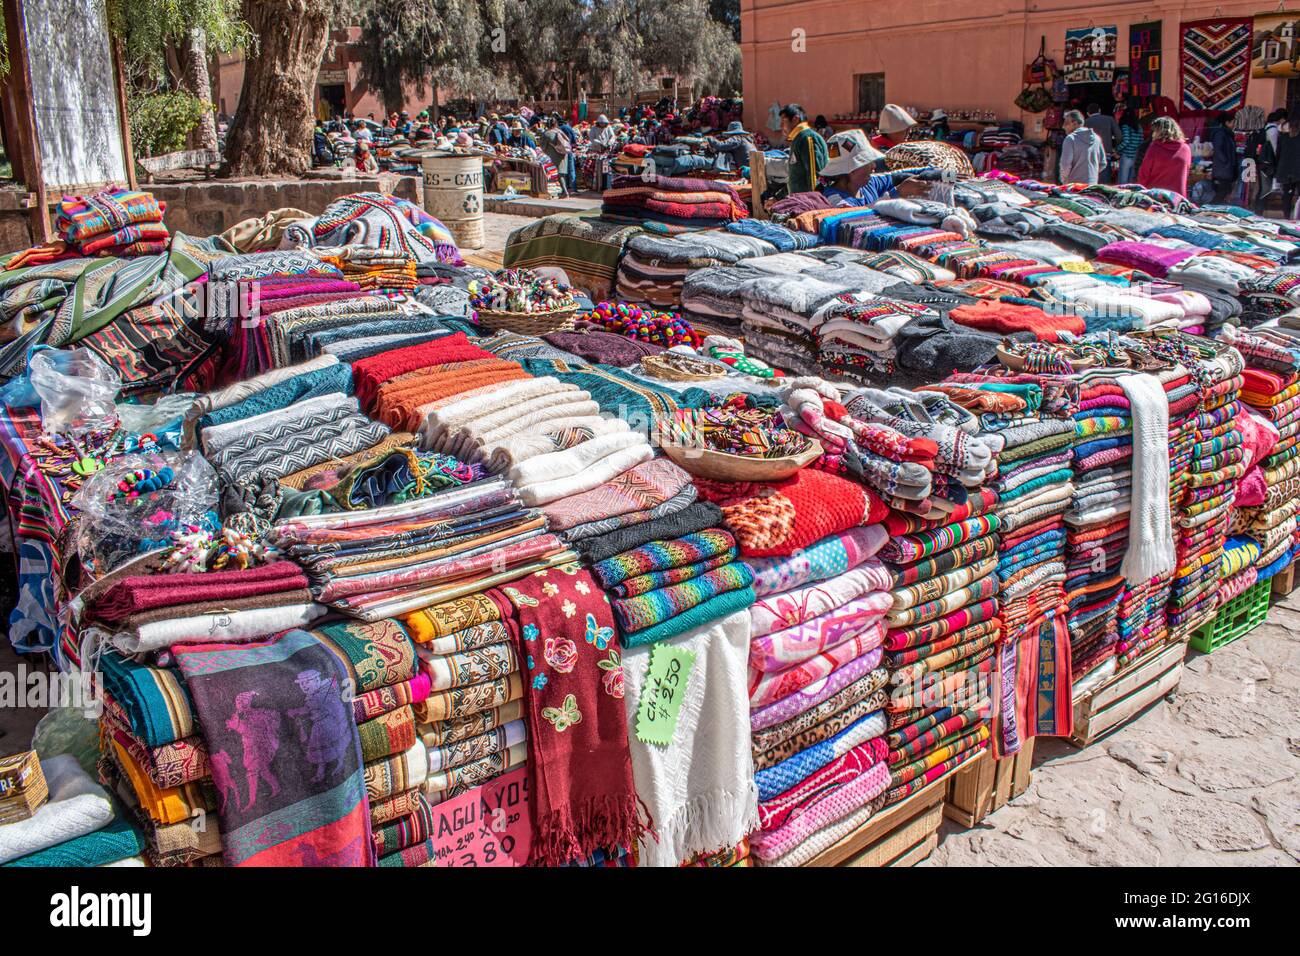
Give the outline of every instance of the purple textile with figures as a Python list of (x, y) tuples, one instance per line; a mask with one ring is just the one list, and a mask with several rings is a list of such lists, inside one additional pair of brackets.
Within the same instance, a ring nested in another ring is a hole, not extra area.
[(373, 866), (370, 816), (364, 781), (359, 733), (352, 717), (352, 689), (340, 661), (314, 635), (294, 629), (268, 641), (254, 644), (208, 644), (177, 647), (176, 654), (208, 746), (216, 789), (224, 862), (233, 866)]

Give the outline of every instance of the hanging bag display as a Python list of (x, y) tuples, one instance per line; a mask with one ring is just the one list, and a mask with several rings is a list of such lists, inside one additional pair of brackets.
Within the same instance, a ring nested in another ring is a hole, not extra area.
[(1052, 105), (1052, 97), (1045, 86), (1059, 74), (1054, 61), (1046, 57), (1044, 36), (1040, 40), (1040, 49), (1038, 55), (1024, 69), (1024, 80), (1025, 88), (1019, 93), (1014, 102), (1021, 110), (1031, 113), (1042, 112)]
[(1049, 83), (1058, 75), (1059, 71), (1054, 60), (1046, 57), (1045, 46), (1046, 42), (1045, 36), (1040, 38), (1040, 50), (1034, 60), (1025, 67), (1023, 81), (1025, 86), (1042, 85)]

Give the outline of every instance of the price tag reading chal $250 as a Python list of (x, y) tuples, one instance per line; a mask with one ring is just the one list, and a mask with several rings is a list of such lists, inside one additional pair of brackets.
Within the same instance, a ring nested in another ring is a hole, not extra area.
[(655, 644), (652, 648), (646, 680), (642, 689), (638, 705), (636, 732), (638, 739), (645, 743), (667, 746), (671, 743), (676, 727), (681, 706), (696, 656), (694, 652), (665, 644)]

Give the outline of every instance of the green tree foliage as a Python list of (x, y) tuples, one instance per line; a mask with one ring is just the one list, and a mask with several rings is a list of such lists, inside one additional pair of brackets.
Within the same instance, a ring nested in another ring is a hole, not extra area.
[(179, 151), (185, 148), (187, 137), (198, 123), (206, 108), (202, 101), (182, 91), (147, 93), (136, 90), (128, 90), (128, 113), (134, 150), (138, 156), (152, 156)]
[(435, 83), (462, 97), (487, 99), (514, 92), (530, 100), (542, 99), (549, 91), (566, 89), (571, 80), (590, 88), (631, 94), (659, 75), (671, 73), (706, 90), (728, 93), (739, 88), (738, 0), (729, 0), (735, 8), (734, 23), (726, 17), (726, 0), (368, 0), (361, 20), (363, 64), (367, 81), (381, 90), (390, 109), (403, 101), (402, 87)]
[(127, 60), (140, 85), (177, 85), (183, 68), (179, 51), (195, 30), (203, 32), (207, 52), (228, 52), (238, 47), (248, 48), (256, 42), (241, 15), (241, 0), (109, 0), (110, 29), (123, 39)]
[(446, 86), (458, 96), (473, 98), (492, 98), (508, 94), (512, 90), (508, 79), (488, 66), (483, 53), (490, 52), (492, 42), (490, 16), (497, 11), (482, 0), (371, 0), (363, 6), (360, 21), (362, 32), (360, 47), (363, 77), (370, 86), (379, 91), (387, 109), (400, 109), (405, 98), (404, 89), (411, 86), (423, 97), (431, 84)]

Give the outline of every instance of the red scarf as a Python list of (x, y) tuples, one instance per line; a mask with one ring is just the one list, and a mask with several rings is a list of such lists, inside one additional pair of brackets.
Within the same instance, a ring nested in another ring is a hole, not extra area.
[(559, 866), (588, 858), (596, 849), (611, 853), (621, 847), (630, 848), (649, 825), (633, 783), (624, 701), (621, 656), (608, 597), (588, 571), (574, 563), (537, 572), (500, 590), (502, 607), (513, 607), (516, 637), (524, 667), (525, 702), (528, 714), (528, 760), (533, 828), (530, 865)]

